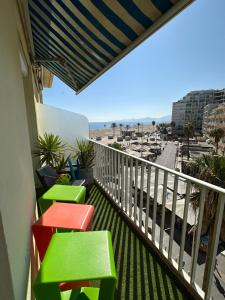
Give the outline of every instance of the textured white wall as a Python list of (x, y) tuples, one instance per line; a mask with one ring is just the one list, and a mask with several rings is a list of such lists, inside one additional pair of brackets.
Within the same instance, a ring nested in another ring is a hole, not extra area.
[(28, 276), (30, 261), (31, 227), (36, 199), (34, 185), (32, 161), (24, 89), (24, 85), (20, 59), (20, 44), (17, 27), (15, 14), (17, 10), (16, 1), (12, 0), (0, 0), (0, 11), (0, 102), (0, 164), (1, 168), (0, 175), (0, 216), (1, 214), (0, 229), (0, 300), (22, 300), (26, 299)]
[(43, 135), (46, 132), (55, 134), (60, 136), (64, 142), (71, 146), (75, 146), (76, 138), (85, 139), (89, 138), (89, 125), (88, 120), (85, 116), (76, 113), (39, 103), (36, 103), (37, 122), (38, 126), (38, 131), (39, 135)]

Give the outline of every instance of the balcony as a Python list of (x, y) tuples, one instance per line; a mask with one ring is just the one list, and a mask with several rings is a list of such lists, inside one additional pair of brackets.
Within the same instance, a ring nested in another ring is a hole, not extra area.
[(135, 299), (192, 299), (191, 294), (178, 283), (176, 279), (171, 273), (167, 267), (163, 266), (159, 258), (144, 240), (140, 238), (140, 237), (131, 225), (119, 212), (117, 207), (109, 201), (108, 197), (103, 193), (101, 188), (96, 185), (91, 188), (88, 203), (94, 205), (96, 211), (93, 223), (93, 230), (110, 230), (112, 235), (115, 259), (115, 263), (117, 268), (117, 274), (118, 278), (116, 295), (115, 299), (124, 299), (128, 300)]
[[(225, 197), (225, 190), (215, 186), (178, 172), (166, 168), (92, 141), (96, 152), (96, 163), (94, 171), (96, 185), (92, 190), (89, 202), (95, 204), (97, 210), (94, 228), (111, 230), (113, 234), (118, 275), (118, 299), (148, 299), (149, 295), (131, 298), (135, 289), (138, 294), (138, 282), (142, 293), (149, 293), (151, 299), (152, 292), (161, 293), (155, 299), (166, 299), (177, 298), (173, 293), (180, 293), (181, 297), (210, 299), (212, 295), (216, 299), (223, 299), (214, 282), (214, 268), (216, 261), (224, 263), (218, 252), (220, 230), (222, 222)], [(204, 205), (208, 192), (214, 191), (219, 197), (213, 232), (214, 241), (208, 245), (208, 256), (200, 251), (201, 241), (201, 231), (203, 224)], [(200, 205), (197, 211), (192, 210), (190, 203), (190, 198), (197, 188), (200, 192)], [(194, 224), (197, 228), (192, 236), (187, 233)], [(158, 267), (151, 265), (156, 259)], [(179, 281), (185, 290), (176, 285)], [(150, 260), (154, 252), (154, 260)], [(176, 278), (174, 283), (172, 278)], [(163, 268), (159, 261), (163, 264)]]

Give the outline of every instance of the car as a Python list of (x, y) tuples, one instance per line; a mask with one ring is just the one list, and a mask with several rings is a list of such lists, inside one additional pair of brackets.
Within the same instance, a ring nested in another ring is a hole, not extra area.
[(122, 136), (118, 136), (117, 138), (117, 142), (122, 142), (123, 141), (123, 137)]

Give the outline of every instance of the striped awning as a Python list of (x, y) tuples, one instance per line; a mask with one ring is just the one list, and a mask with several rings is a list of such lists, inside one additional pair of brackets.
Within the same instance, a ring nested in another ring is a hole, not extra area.
[(149, 36), (153, 33), (166, 22), (192, 2), (193, 0), (106, 0), (29, 0), (29, 8), (34, 50), (34, 60), (39, 62), (73, 89), (78, 92), (82, 90)]

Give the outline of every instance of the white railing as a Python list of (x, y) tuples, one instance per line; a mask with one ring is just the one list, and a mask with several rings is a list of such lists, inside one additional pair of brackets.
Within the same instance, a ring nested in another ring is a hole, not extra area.
[[(212, 291), (213, 278), (219, 241), (220, 232), (223, 216), (225, 197), (225, 190), (221, 188), (167, 168), (93, 141), (91, 141), (94, 145), (96, 156), (94, 172), (95, 179), (104, 190), (132, 221), (150, 240), (166, 258), (199, 294), (203, 299), (210, 299)], [(208, 254), (202, 262), (198, 263), (199, 256), (202, 256), (199, 250), (200, 243), (205, 200), (212, 191), (218, 194), (218, 201), (213, 230), (213, 240), (208, 249)], [(198, 190), (200, 194), (200, 204), (198, 210), (193, 210), (190, 201), (191, 195)], [(188, 230), (195, 225), (196, 229), (192, 235), (188, 234)]]

